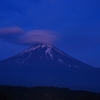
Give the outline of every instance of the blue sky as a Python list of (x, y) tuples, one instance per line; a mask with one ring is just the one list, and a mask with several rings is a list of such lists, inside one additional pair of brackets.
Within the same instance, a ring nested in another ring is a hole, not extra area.
[[(0, 29), (5, 28), (14, 27), (18, 27), (22, 29), (26, 32), (32, 30), (48, 30), (53, 31), (58, 33), (58, 41), (53, 44), (68, 54), (88, 64), (92, 65), (96, 67), (100, 67), (100, 19), (100, 1), (98, 0), (0, 0)], [(0, 39), (0, 60), (1, 60), (16, 54), (25, 49), (31, 45), (27, 45), (17, 44), (14, 42), (5, 41), (1, 36)], [(13, 36), (9, 35), (10, 39), (12, 38), (13, 41)]]

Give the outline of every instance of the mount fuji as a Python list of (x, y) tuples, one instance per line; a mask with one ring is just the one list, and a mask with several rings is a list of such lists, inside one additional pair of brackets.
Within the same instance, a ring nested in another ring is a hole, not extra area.
[(51, 45), (47, 44), (34, 44), (33, 46), (14, 56), (4, 60), (0, 61), (0, 84), (3, 85), (22, 86), (52, 86), (63, 87), (67, 87), (73, 89), (77, 89), (93, 91), (100, 92), (100, 68), (96, 68), (82, 62), (74, 58), (67, 54), (55, 47)]

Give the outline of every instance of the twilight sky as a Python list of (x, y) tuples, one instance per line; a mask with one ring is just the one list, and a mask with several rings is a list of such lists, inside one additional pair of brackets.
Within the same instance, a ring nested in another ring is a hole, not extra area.
[(100, 67), (100, 0), (0, 0), (0, 60), (7, 58), (16, 54), (30, 46), (35, 42), (50, 43), (54, 45), (65, 52), (73, 57), (86, 63), (96, 67)]

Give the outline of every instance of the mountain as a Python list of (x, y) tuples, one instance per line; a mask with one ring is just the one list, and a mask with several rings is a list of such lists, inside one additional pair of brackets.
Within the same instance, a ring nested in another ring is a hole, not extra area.
[(74, 58), (67, 54), (55, 47), (51, 45), (47, 44), (36, 44), (31, 47), (25, 50), (17, 55), (14, 56), (5, 60), (0, 61), (0, 84), (3, 85), (7, 85), (26, 86), (51, 86), (66, 87), (74, 89), (79, 89), (93, 91), (99, 91), (100, 93), (100, 68), (96, 68), (86, 64)]

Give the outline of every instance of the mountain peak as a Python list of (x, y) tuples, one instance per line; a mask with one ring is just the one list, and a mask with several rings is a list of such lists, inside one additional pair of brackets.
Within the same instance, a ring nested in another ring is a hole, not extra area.
[(86, 68), (90, 67), (90, 66), (72, 57), (59, 49), (54, 46), (50, 44), (34, 44), (34, 45), (25, 50), (17, 55), (14, 56), (6, 60), (7, 62), (11, 62), (19, 64), (24, 64), (23, 67), (24, 65), (33, 66), (35, 64), (39, 64), (37, 63), (43, 64), (48, 66), (49, 64), (53, 64), (50, 66), (55, 65), (56, 65), (60, 66), (59, 65), (67, 67), (72, 67), (76, 68), (74, 67), (81, 68)]
[(52, 47), (52, 45), (48, 44), (34, 44), (34, 45), (27, 49), (22, 52), (23, 53), (27, 52), (31, 52), (38, 49), (45, 49), (43, 48), (47, 49), (46, 52), (47, 53), (48, 51), (49, 53)]

